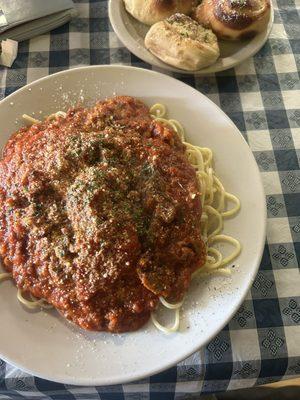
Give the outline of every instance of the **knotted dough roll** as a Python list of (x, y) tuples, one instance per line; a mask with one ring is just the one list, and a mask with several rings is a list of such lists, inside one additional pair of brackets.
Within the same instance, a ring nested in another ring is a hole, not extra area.
[(124, 0), (125, 6), (127, 11), (135, 18), (141, 22), (146, 24), (151, 25), (164, 19), (176, 13), (190, 14), (196, 4), (196, 0)]
[(198, 70), (214, 63), (218, 58), (220, 53), (216, 36), (211, 30), (205, 28), (189, 17), (182, 14), (175, 14), (167, 19), (157, 23), (151, 27), (146, 36), (145, 41), (145, 45), (153, 54), (166, 63), (175, 67), (187, 70)]
[(237, 40), (249, 38), (264, 30), (269, 21), (270, 15), (270, 0), (203, 0), (201, 4), (196, 9), (196, 11), (192, 14), (196, 21), (208, 28), (211, 28), (218, 38), (228, 40)]

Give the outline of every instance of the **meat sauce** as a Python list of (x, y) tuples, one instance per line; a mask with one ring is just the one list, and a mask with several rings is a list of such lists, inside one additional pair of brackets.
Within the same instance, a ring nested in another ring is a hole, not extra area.
[(171, 301), (180, 301), (189, 285), (191, 274), (204, 263), (205, 253), (200, 236), (201, 205), (195, 172), (187, 160), (184, 146), (172, 130), (152, 119), (146, 106), (140, 101), (130, 97), (122, 96), (99, 102), (91, 109), (79, 108), (69, 110), (66, 116), (21, 129), (12, 136), (6, 145), (0, 165), (0, 253), (6, 269), (12, 273), (17, 286), (38, 298), (44, 298), (69, 320), (85, 329), (116, 332), (136, 330), (148, 321), (151, 311), (157, 307), (159, 295)]

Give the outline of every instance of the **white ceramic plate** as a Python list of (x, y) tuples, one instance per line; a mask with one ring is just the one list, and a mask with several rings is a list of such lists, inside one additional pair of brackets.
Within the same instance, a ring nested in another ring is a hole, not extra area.
[(149, 324), (137, 332), (119, 335), (85, 332), (67, 322), (54, 310), (43, 312), (31, 312), (23, 308), (16, 298), (16, 289), (11, 281), (0, 283), (0, 312), (1, 318), (0, 341), (0, 357), (28, 372), (47, 379), (76, 385), (98, 385), (122, 383), (138, 379), (161, 371), (183, 359), (210, 341), (232, 317), (244, 298), (256, 274), (260, 262), (264, 244), (266, 219), (265, 198), (258, 168), (251, 152), (238, 129), (218, 107), (198, 91), (172, 78), (152, 71), (122, 66), (96, 66), (75, 69), (48, 76), (26, 86), (0, 102), (0, 117), (1, 125), (0, 148), (5, 144), (10, 134), (23, 124), (20, 116), (24, 113), (40, 118), (58, 110), (64, 110), (80, 101), (86, 104), (117, 94), (126, 94), (140, 98), (150, 105), (160, 101), (169, 107), (169, 115), (180, 120), (186, 129), (188, 140), (195, 144), (212, 148), (216, 158), (216, 169), (228, 190), (238, 195), (243, 208), (237, 217), (226, 222), (226, 232), (238, 238), (243, 246), (243, 251), (236, 261), (231, 278), (212, 276), (194, 281), (186, 297), (179, 333), (166, 336)]
[(144, 39), (149, 27), (141, 23), (135, 19), (126, 11), (123, 0), (110, 0), (109, 5), (109, 17), (113, 28), (118, 37), (121, 41), (131, 52), (144, 61), (151, 64), (157, 68), (174, 72), (186, 74), (206, 75), (208, 74), (226, 70), (235, 66), (257, 53), (260, 50), (267, 40), (272, 28), (274, 17), (274, 12), (272, 2), (271, 3), (271, 15), (269, 23), (264, 31), (250, 40), (235, 42), (223, 41), (219, 41), (220, 51), (220, 58), (212, 65), (198, 71), (185, 71), (171, 66), (161, 61), (144, 47)]

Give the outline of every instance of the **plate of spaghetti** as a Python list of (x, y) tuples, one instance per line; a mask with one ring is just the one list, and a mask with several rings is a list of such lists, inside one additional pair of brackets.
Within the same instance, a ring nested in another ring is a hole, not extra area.
[(0, 309), (2, 324), (0, 335), (0, 357), (32, 374), (48, 379), (69, 384), (99, 385), (129, 382), (159, 372), (184, 359), (210, 341), (232, 317), (245, 297), (258, 269), (264, 245), (266, 215), (264, 194), (257, 166), (248, 145), (236, 127), (218, 107), (197, 91), (174, 79), (152, 71), (120, 66), (94, 66), (65, 71), (39, 80), (15, 92), (0, 103), (2, 158), (0, 162)]

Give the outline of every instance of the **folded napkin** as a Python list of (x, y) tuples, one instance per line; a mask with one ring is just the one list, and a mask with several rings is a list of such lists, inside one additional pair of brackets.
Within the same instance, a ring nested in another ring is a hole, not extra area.
[(7, 39), (12, 39), (18, 41), (22, 41), (47, 32), (67, 22), (73, 17), (77, 15), (77, 12), (72, 1), (70, 0), (0, 0), (0, 41)]

